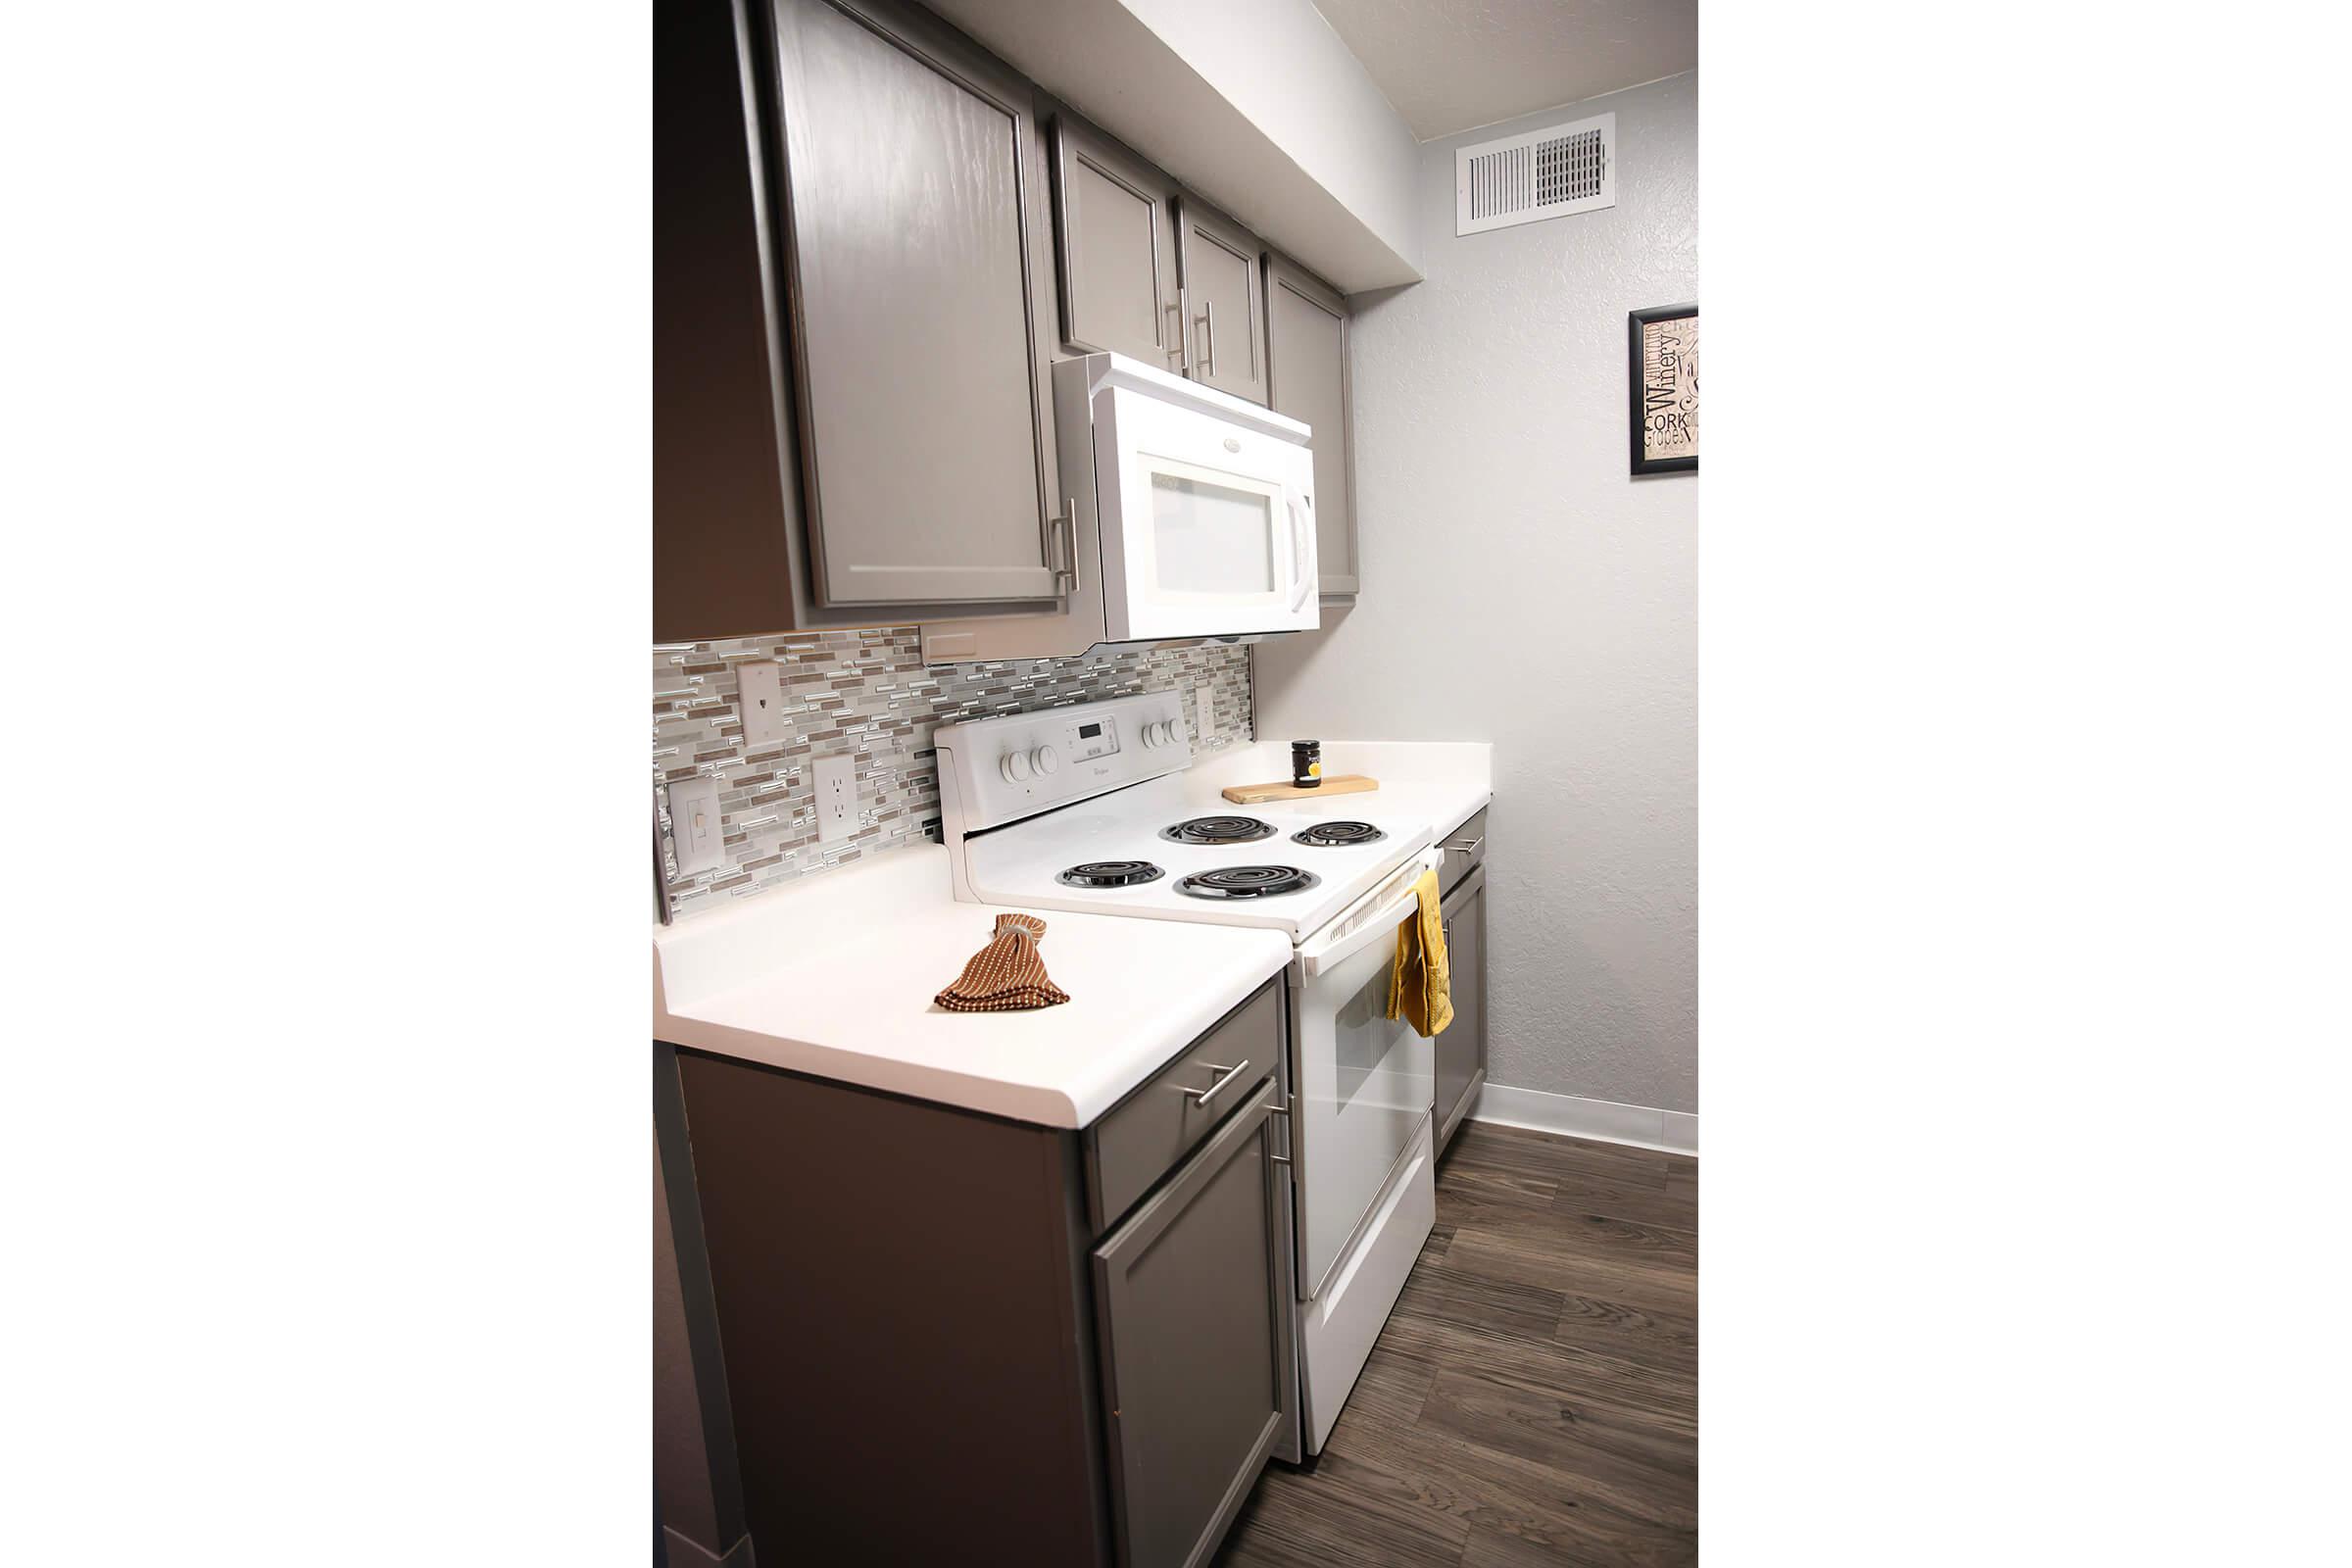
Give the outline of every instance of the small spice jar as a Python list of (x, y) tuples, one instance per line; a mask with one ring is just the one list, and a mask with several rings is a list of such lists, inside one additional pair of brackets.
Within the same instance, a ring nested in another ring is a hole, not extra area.
[(1320, 788), (1322, 772), (1320, 742), (1316, 740), (1295, 740), (1292, 744), (1293, 785), (1304, 789)]

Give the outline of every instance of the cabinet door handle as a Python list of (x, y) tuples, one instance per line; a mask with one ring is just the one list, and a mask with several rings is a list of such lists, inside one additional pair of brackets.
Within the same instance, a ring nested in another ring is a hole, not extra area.
[(1190, 1090), (1184, 1092), (1194, 1099), (1197, 1106), (1205, 1107), (1211, 1100), (1249, 1069), (1250, 1062), (1246, 1058), (1231, 1068), (1220, 1067), (1215, 1064), (1205, 1064), (1220, 1075), (1207, 1088), (1196, 1091)]
[(1204, 376), (1213, 378), (1216, 373), (1213, 306), (1213, 300), (1204, 300), (1202, 319), (1205, 326), (1206, 339), (1203, 360), (1202, 372)]
[(1058, 591), (1073, 595), (1080, 589), (1080, 578), (1076, 560), (1075, 527), (1076, 503), (1073, 497), (1065, 497), (1065, 513), (1056, 520), (1063, 546), (1060, 564), (1054, 567), (1057, 579), (1066, 578), (1066, 583), (1057, 582)]
[(1443, 850), (1450, 852), (1475, 853), (1484, 843), (1484, 835), (1464, 841), (1445, 843), (1439, 847)]

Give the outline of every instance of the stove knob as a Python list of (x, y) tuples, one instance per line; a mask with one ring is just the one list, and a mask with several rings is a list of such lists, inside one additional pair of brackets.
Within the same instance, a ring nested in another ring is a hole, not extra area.
[(1038, 775), (1045, 776), (1054, 774), (1058, 768), (1058, 756), (1054, 747), (1044, 744), (1030, 754), (1030, 761)]
[(1177, 721), (1170, 720), (1161, 722), (1158, 726), (1160, 744), (1167, 745), (1174, 744), (1178, 738), (1179, 728)]
[(1032, 770), (1030, 758), (1027, 754), (1017, 751), (1005, 753), (1001, 761), (1001, 772), (1008, 782), (1020, 782), (1030, 778)]

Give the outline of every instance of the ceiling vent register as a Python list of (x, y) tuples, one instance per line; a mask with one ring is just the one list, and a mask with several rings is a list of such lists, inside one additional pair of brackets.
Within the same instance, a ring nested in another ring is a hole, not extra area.
[(1456, 152), (1457, 236), (1612, 207), (1615, 200), (1616, 149), (1614, 113), (1459, 148)]

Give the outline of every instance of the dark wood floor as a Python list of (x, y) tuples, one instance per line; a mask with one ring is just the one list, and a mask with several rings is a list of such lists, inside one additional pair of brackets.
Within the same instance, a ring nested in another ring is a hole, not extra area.
[(1466, 1123), (1439, 1167), (1436, 1227), (1314, 1472), (1270, 1465), (1217, 1560), (1230, 1568), (1323, 1568), (1340, 1564), (1501, 1567), (1525, 1564), (1661, 1565), (1696, 1562), (1696, 1159), (1482, 1124)]

